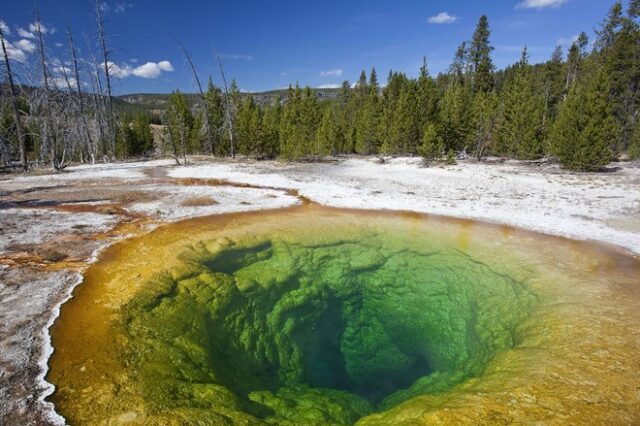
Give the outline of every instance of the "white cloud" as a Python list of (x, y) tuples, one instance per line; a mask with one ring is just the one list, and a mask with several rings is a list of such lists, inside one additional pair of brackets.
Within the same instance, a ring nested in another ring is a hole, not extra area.
[(568, 0), (525, 0), (516, 5), (516, 9), (535, 9), (540, 10), (546, 8), (553, 8), (558, 7), (568, 2)]
[(28, 31), (20, 27), (18, 27), (17, 30), (18, 35), (23, 38), (35, 39), (35, 35), (31, 32)]
[(34, 52), (36, 48), (35, 44), (31, 41), (26, 39), (22, 39), (14, 43), (15, 47), (26, 53), (32, 53)]
[[(108, 64), (109, 72), (112, 77), (121, 79), (129, 77), (131, 75), (132, 71), (131, 67), (127, 64), (118, 65), (110, 61), (106, 63)], [(104, 62), (100, 66), (102, 69), (104, 66)]]
[(59, 48), (63, 47), (63, 43), (57, 42), (53, 44), (55, 45), (55, 46)]
[(138, 63), (138, 59), (136, 58), (131, 58), (129, 61), (132, 63)]
[(427, 19), (428, 23), (433, 24), (450, 24), (454, 23), (459, 20), (458, 16), (451, 15), (447, 12), (446, 11), (438, 14), (434, 16), (432, 16)]
[(162, 61), (158, 63), (158, 67), (163, 71), (168, 72), (173, 72), (174, 70), (173, 66), (172, 65), (169, 61)]
[(69, 74), (73, 71), (69, 68), (64, 66), (55, 66), (53, 69), (54, 72), (60, 74), (65, 74), (63, 73)]
[[(38, 27), (38, 23), (34, 22), (29, 24), (29, 30), (32, 35), (36, 33), (37, 33)], [(40, 29), (42, 33), (43, 34), (47, 34), (51, 31), (44, 24), (40, 23)]]
[(342, 86), (339, 84), (324, 84), (319, 86), (318, 85), (318, 89), (334, 89), (339, 88)]
[(134, 68), (127, 64), (116, 64), (112, 62), (109, 62), (109, 70), (111, 75), (115, 78), (123, 79), (132, 76), (132, 75), (141, 78), (154, 79), (160, 76), (164, 72), (171, 72), (175, 69), (169, 61), (160, 61), (159, 63), (149, 62)]
[(4, 35), (11, 35), (11, 31), (7, 24), (2, 20), (0, 20), (0, 28), (1, 28)]
[(132, 74), (138, 77), (152, 79), (159, 77), (163, 71), (170, 72), (174, 70), (173, 67), (169, 61), (161, 61), (160, 63), (148, 62), (144, 64), (133, 69)]
[(99, 4), (99, 8), (101, 12), (107, 12), (109, 10), (109, 6), (107, 2), (102, 2)]
[[(19, 49), (5, 39), (5, 45), (9, 59), (23, 63), (26, 62), (27, 57), (25, 52)], [(4, 62), (4, 57), (0, 55), (0, 61)]]
[(63, 89), (67, 89), (69, 84), (73, 90), (77, 88), (77, 82), (76, 78), (68, 77), (68, 83), (67, 85), (67, 81), (63, 76), (61, 77), (54, 77), (50, 79), (51, 82), (55, 87)]
[(151, 79), (159, 77), (162, 71), (158, 64), (152, 62), (148, 62), (136, 68), (131, 72), (138, 77)]
[(331, 69), (333, 70), (324, 71), (320, 73), (320, 76), (323, 77), (338, 77), (342, 76), (343, 72), (343, 70), (341, 69)]

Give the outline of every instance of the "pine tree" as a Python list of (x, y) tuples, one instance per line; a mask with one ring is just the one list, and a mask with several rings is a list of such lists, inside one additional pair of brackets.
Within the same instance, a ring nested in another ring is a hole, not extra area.
[(132, 124), (133, 124), (131, 116), (125, 115), (120, 122), (117, 130), (116, 137), (116, 154), (118, 158), (128, 158), (131, 147), (136, 145), (137, 143), (136, 137), (133, 131)]
[(334, 154), (347, 152), (351, 152), (351, 148), (347, 139), (347, 136), (350, 131), (352, 120), (351, 102), (352, 94), (352, 90), (348, 81), (343, 81), (338, 97), (334, 103), (335, 105), (334, 117), (335, 121), (334, 125), (335, 129), (335, 138), (331, 145), (331, 153)]
[(265, 154), (264, 143), (263, 118), (263, 110), (257, 105), (252, 109), (249, 124), (249, 131), (252, 148), (251, 154), (255, 157), (256, 160), (262, 159)]
[(612, 92), (613, 111), (623, 130), (623, 138), (621, 142), (621, 146), (616, 148), (621, 150), (628, 146), (632, 137), (640, 107), (640, 27), (634, 18), (636, 5), (630, 4), (628, 16), (622, 16), (622, 7), (621, 3), (616, 3), (610, 12), (609, 16), (603, 25), (603, 29), (598, 35), (598, 44), (601, 48), (600, 54), (609, 79)]
[[(193, 120), (192, 129), (189, 133), (189, 137), (187, 141), (187, 149), (189, 153), (197, 153), (202, 152), (202, 147), (208, 145), (207, 137), (206, 133), (202, 132), (204, 128), (204, 116), (205, 111), (200, 111), (193, 115)], [(210, 153), (208, 149), (205, 150)]]
[(264, 156), (268, 158), (275, 158), (279, 153), (279, 134), (281, 125), (282, 113), (282, 107), (281, 100), (278, 98), (273, 106), (270, 107), (265, 110), (263, 120), (263, 136), (264, 140), (263, 149)]
[(283, 110), (283, 115), (280, 130), (280, 151), (282, 156), (287, 159), (297, 159), (316, 154), (316, 134), (320, 119), (319, 107), (315, 95), (308, 86), (302, 91), (297, 84), (295, 90), (290, 87), (287, 101)]
[(469, 145), (471, 137), (471, 113), (470, 108), (471, 94), (468, 85), (463, 84), (453, 78), (449, 83), (439, 104), (439, 120), (444, 146), (446, 151), (464, 150)]
[(474, 93), (481, 92), (488, 92), (492, 90), (494, 85), (493, 71), (494, 67), (491, 58), (491, 53), (494, 48), (490, 44), (489, 38), (491, 33), (487, 17), (484, 14), (479, 21), (475, 31), (470, 45), (468, 54), (471, 67), (471, 71), (473, 76), (473, 89)]
[(362, 70), (358, 81), (355, 86), (356, 96), (362, 100), (368, 95), (368, 88), (366, 72)]
[(634, 132), (629, 146), (628, 153), (630, 159), (635, 160), (640, 159), (640, 125), (637, 125)]
[(453, 149), (449, 149), (447, 152), (446, 158), (445, 160), (445, 164), (450, 165), (455, 165), (456, 163), (456, 158), (455, 153)]
[(397, 140), (392, 138), (392, 130), (394, 127), (394, 121), (396, 114), (397, 105), (404, 87), (408, 83), (408, 79), (404, 74), (396, 72), (390, 72), (388, 79), (387, 84), (382, 93), (380, 111), (381, 116), (379, 121), (377, 134), (380, 142), (380, 152), (387, 153), (394, 153), (399, 151), (399, 147), (395, 145)]
[(396, 104), (391, 125), (389, 132), (389, 153), (415, 154), (420, 143), (420, 130), (418, 127), (418, 117), (415, 81), (407, 81), (403, 86)]
[(437, 88), (434, 81), (429, 75), (426, 58), (423, 58), (423, 62), (417, 82), (417, 107), (418, 121), (417, 125), (419, 129), (425, 129), (429, 123), (434, 123), (437, 119), (437, 105), (439, 96)]
[(615, 145), (621, 134), (620, 128), (612, 113), (612, 107), (610, 101), (610, 88), (605, 70), (601, 70), (582, 86), (571, 91), (566, 100), (562, 105), (551, 136), (553, 153), (558, 157), (562, 165), (570, 170), (583, 171), (596, 170), (600, 167), (609, 163), (612, 158), (611, 145)]
[[(227, 125), (231, 127), (229, 133), (231, 133), (235, 139), (237, 134), (236, 123), (237, 115), (240, 107), (242, 103), (242, 98), (240, 90), (235, 79), (234, 78), (231, 82), (228, 93), (228, 102), (225, 104), (228, 109), (228, 123)], [(232, 154), (235, 155), (236, 147), (230, 147), (230, 151), (233, 151)], [(231, 139), (231, 135), (229, 135), (230, 140)], [(234, 143), (234, 145), (236, 144), (235, 140)]]
[(356, 127), (356, 143), (355, 147), (357, 152), (361, 154), (372, 154), (378, 151), (380, 139), (378, 133), (380, 119), (381, 107), (378, 92), (379, 89), (375, 69), (372, 69), (369, 85), (369, 93), (358, 113)]
[(379, 108), (379, 98), (375, 95), (370, 95), (365, 102), (364, 106), (359, 110), (356, 124), (355, 141), (355, 149), (357, 153), (366, 155), (378, 152), (379, 142), (378, 133), (380, 115)]
[(301, 125), (303, 132), (303, 156), (312, 155), (316, 156), (320, 155), (316, 142), (316, 137), (317, 129), (320, 123), (321, 118), (320, 109), (316, 97), (311, 88), (307, 86), (304, 90), (303, 93), (301, 105)]
[(541, 95), (541, 91), (534, 85), (531, 68), (528, 63), (527, 49), (525, 47), (521, 59), (516, 68), (514, 77), (507, 85), (504, 95), (503, 106), (499, 119), (497, 132), (499, 152), (521, 159), (530, 159), (542, 156), (544, 135), (543, 131), (544, 99)]
[(548, 123), (553, 121), (557, 115), (558, 106), (562, 98), (564, 88), (563, 69), (564, 69), (562, 47), (557, 46), (552, 55), (551, 59), (545, 63), (543, 71), (544, 103), (545, 111), (544, 118), (546, 127)]
[(229, 94), (232, 108), (234, 112), (238, 111), (242, 103), (242, 96), (236, 80), (232, 79), (229, 90)]
[(628, 10), (628, 14), (631, 19), (637, 19), (640, 15), (640, 0), (630, 0), (629, 3)]
[(193, 139), (194, 127), (194, 117), (187, 103), (185, 96), (179, 91), (175, 91), (170, 95), (169, 102), (169, 106), (165, 114), (166, 118), (165, 120), (167, 137), (176, 160), (177, 162), (181, 156), (186, 163), (186, 155), (190, 144)]
[(144, 113), (136, 113), (134, 116), (126, 115), (122, 118), (116, 141), (117, 153), (121, 158), (127, 158), (131, 156), (150, 155), (153, 151), (153, 135), (150, 126), (150, 117)]
[(369, 87), (370, 91), (374, 91), (377, 94), (378, 89), (379, 91), (379, 86), (378, 82), (377, 75), (375, 68), (372, 68), (370, 75), (369, 82)]
[(464, 84), (465, 75), (467, 71), (468, 67), (467, 62), (467, 49), (466, 42), (463, 42), (457, 49), (455, 54), (454, 59), (449, 69), (449, 76), (454, 79), (460, 84)]
[(428, 123), (423, 130), (422, 143), (417, 151), (426, 161), (430, 161), (438, 159), (442, 157), (444, 149), (444, 142), (436, 125), (432, 123)]
[(470, 135), (472, 139), (468, 145), (474, 152), (477, 160), (481, 160), (486, 153), (488, 148), (493, 144), (495, 127), (496, 116), (498, 105), (498, 96), (493, 92), (486, 93), (484, 92), (478, 92), (473, 99), (470, 114), (470, 126), (472, 130), (472, 134)]
[(135, 136), (136, 144), (130, 147), (130, 151), (132, 155), (150, 154), (153, 150), (153, 135), (151, 131), (151, 124), (149, 116), (147, 114), (139, 113), (136, 114), (132, 123), (132, 129)]
[(336, 152), (336, 143), (338, 131), (336, 120), (336, 112), (335, 107), (331, 106), (324, 109), (321, 122), (316, 135), (317, 153), (322, 156), (328, 155)]
[(221, 155), (227, 154), (228, 144), (225, 138), (226, 134), (224, 131), (224, 120), (225, 116), (223, 99), (221, 90), (214, 85), (211, 78), (209, 78), (207, 91), (205, 94), (205, 99), (209, 107), (209, 124), (211, 127), (211, 134), (213, 138), (213, 146), (217, 148), (214, 154)]
[(615, 40), (616, 35), (623, 25), (624, 21), (623, 14), (623, 9), (622, 2), (616, 1), (610, 9), (607, 17), (601, 24), (601, 29), (597, 31), (596, 47), (600, 50), (606, 50), (612, 46)]
[(259, 109), (252, 96), (247, 96), (241, 104), (236, 117), (237, 145), (238, 152), (244, 155), (250, 155), (259, 152), (259, 146), (258, 133), (256, 120), (258, 119), (257, 112)]
[(282, 157), (286, 159), (294, 159), (302, 156), (302, 138), (300, 126), (300, 111), (301, 97), (302, 93), (298, 85), (294, 88), (290, 86), (288, 92), (285, 104), (283, 110), (279, 134), (280, 144), (279, 150)]
[(564, 92), (563, 98), (565, 99), (570, 91), (574, 89), (578, 81), (578, 79), (582, 66), (582, 57), (577, 43), (573, 43), (569, 50), (567, 61), (567, 68)]

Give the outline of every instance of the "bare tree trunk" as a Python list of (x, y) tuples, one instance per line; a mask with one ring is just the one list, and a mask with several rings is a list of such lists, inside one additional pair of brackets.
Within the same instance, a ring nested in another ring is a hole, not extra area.
[(229, 94), (228, 87), (225, 75), (222, 62), (219, 54), (216, 54), (217, 59), (222, 77), (224, 85), (225, 91), (225, 95), (226, 111), (225, 116), (229, 133), (230, 143), (230, 151), (232, 158), (235, 158), (233, 123), (231, 115), (231, 111), (230, 98)]
[(51, 163), (54, 170), (58, 170), (57, 157), (57, 148), (56, 137), (51, 135), (50, 123), (51, 107), (50, 102), (49, 77), (47, 65), (44, 40), (39, 9), (36, 7), (34, 14), (36, 23), (36, 35), (38, 39), (38, 47), (40, 59), (41, 72), (44, 92), (44, 113), (41, 118), (43, 125), (41, 137), (43, 144), (43, 148), (47, 144), (50, 151)]
[(85, 36), (88, 49), (91, 54), (93, 63), (93, 69), (91, 83), (92, 85), (96, 124), (98, 128), (98, 140), (102, 146), (103, 161), (107, 163), (107, 155), (108, 149), (105, 134), (106, 133), (103, 124), (103, 119), (107, 116), (106, 111), (105, 98), (100, 77), (99, 66), (95, 55), (89, 46), (90, 46), (88, 36)]
[(15, 85), (10, 61), (7, 50), (3, 32), (0, 26), (0, 41), (2, 45), (2, 49), (5, 63), (11, 96), (11, 100), (16, 128), (16, 132), (19, 144), (20, 161), (24, 170), (28, 172), (29, 164), (27, 159), (24, 132), (23, 132), (21, 120), (18, 103), (18, 97)]
[(196, 69), (190, 54), (182, 43), (175, 37), (174, 37), (176, 41), (181, 48), (190, 67), (193, 75), (194, 80), (205, 109), (204, 124), (206, 131), (207, 147), (211, 156), (214, 154), (214, 140), (210, 123), (210, 106), (204, 92)]
[[(85, 113), (84, 101), (82, 97), (80, 78), (77, 55), (71, 30), (69, 23), (67, 21), (67, 31), (70, 49), (74, 66), (74, 71), (76, 82), (76, 91), (77, 101), (86, 136), (86, 150), (87, 156), (91, 159), (91, 163), (95, 165), (95, 156), (93, 150), (93, 141), (92, 141), (88, 123)], [(66, 78), (66, 70), (65, 72), (65, 80)], [(71, 87), (69, 87), (70, 93), (71, 91)], [(67, 79), (67, 85), (69, 83)]]
[(486, 134), (484, 126), (484, 113), (481, 112), (479, 122), (480, 123), (479, 128), (476, 133), (476, 157), (477, 161), (481, 161), (485, 147), (486, 143)]
[(4, 137), (4, 135), (0, 134), (0, 157), (4, 166), (10, 166), (11, 164), (10, 152), (9, 148), (10, 144), (9, 140)]
[(108, 55), (108, 51), (106, 47), (106, 41), (104, 31), (104, 22), (100, 8), (100, 4), (99, 0), (96, 0), (95, 4), (96, 6), (96, 15), (98, 23), (99, 41), (102, 50), (104, 65), (104, 70), (106, 82), (107, 94), (106, 102), (107, 122), (108, 137), (109, 139), (111, 150), (111, 160), (114, 161), (115, 159), (116, 148), (115, 143), (116, 140), (114, 120), (112, 106), (112, 95)]
[[(95, 123), (97, 127), (98, 135), (98, 143), (102, 144), (103, 156), (106, 162), (106, 142), (103, 125), (101, 117), (102, 111), (101, 112), (102, 103), (100, 100), (102, 96), (101, 93), (101, 86), (99, 81), (99, 77), (97, 69), (91, 79), (93, 104), (95, 113)], [(98, 144), (96, 146), (96, 152), (97, 148)]]
[(186, 127), (182, 114), (178, 114), (178, 120), (180, 140), (180, 146), (182, 154), (183, 160), (183, 164), (185, 165), (187, 164), (186, 155)]
[(565, 89), (563, 99), (565, 102), (569, 93), (574, 86), (577, 79), (580, 63), (578, 62), (569, 62), (568, 60), (567, 67), (567, 75), (565, 85)]
[(165, 113), (163, 113), (161, 118), (161, 122), (164, 124), (165, 128), (165, 133), (168, 137), (172, 147), (174, 155), (173, 157), (179, 167), (180, 164), (178, 150), (177, 145), (174, 138)]

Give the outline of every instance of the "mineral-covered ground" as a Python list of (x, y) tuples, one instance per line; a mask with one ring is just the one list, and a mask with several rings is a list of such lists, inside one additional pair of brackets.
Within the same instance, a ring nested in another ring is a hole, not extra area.
[[(194, 217), (300, 206), (313, 209), (314, 204), (345, 208), (410, 211), (492, 222), (598, 243), (575, 243), (574, 260), (544, 253), (540, 256), (564, 270), (571, 264), (591, 273), (594, 285), (583, 285), (577, 277), (549, 299), (556, 303), (539, 322), (533, 322), (525, 336), (548, 336), (528, 340), (527, 350), (516, 356), (512, 349), (481, 368), (485, 375), (481, 382), (459, 382), (461, 397), (443, 412), (424, 408), (441, 406), (442, 402), (423, 398), (419, 404), (396, 393), (361, 395), (374, 375), (353, 373), (377, 369), (376, 364), (363, 365), (356, 349), (345, 371), (352, 372), (349, 380), (340, 382), (344, 391), (359, 398), (346, 404), (355, 414), (336, 408), (334, 417), (353, 421), (388, 399), (401, 403), (367, 420), (372, 424), (388, 424), (401, 418), (409, 422), (453, 422), (471, 413), (489, 422), (509, 422), (519, 418), (549, 423), (581, 421), (608, 413), (615, 424), (637, 424), (640, 402), (637, 392), (640, 382), (640, 332), (636, 315), (640, 310), (637, 258), (640, 248), (640, 170), (629, 163), (600, 174), (573, 174), (544, 163), (479, 164), (463, 162), (453, 166), (424, 168), (419, 159), (350, 158), (321, 163), (219, 162), (193, 158), (189, 166), (178, 167), (164, 161), (74, 167), (60, 174), (2, 176), (0, 187), (0, 423), (14, 425), (65, 422), (46, 398), (53, 390), (45, 378), (51, 353), (49, 328), (89, 265), (99, 256), (103, 265), (115, 253), (103, 249), (130, 236), (161, 232), (166, 223)], [(244, 394), (273, 409), (274, 422), (291, 415), (286, 409), (298, 395), (289, 388), (260, 393), (253, 389), (240, 389), (236, 379), (228, 377), (220, 382), (234, 393)], [(285, 383), (303, 370), (318, 380), (330, 380), (318, 372), (305, 369), (306, 357), (285, 368), (276, 364), (275, 371), (264, 383)], [(418, 351), (414, 358), (399, 361), (395, 367), (401, 379), (410, 367), (427, 375), (434, 361)], [(494, 395), (508, 370), (524, 363), (533, 366)], [(541, 238), (535, 246), (543, 253), (544, 243), (560, 247), (566, 257), (571, 240)], [(129, 333), (152, 336), (153, 329), (131, 320)], [(534, 238), (505, 227), (492, 230), (507, 239), (512, 235)], [(162, 340), (140, 339), (140, 349), (163, 347)], [(222, 398), (213, 390), (201, 389), (201, 402)], [(134, 420), (141, 413), (130, 409), (118, 421)], [(227, 338), (251, 342), (229, 327)], [(302, 253), (279, 250), (279, 261)], [(249, 262), (226, 274), (239, 274), (253, 263)], [(189, 281), (177, 280), (179, 288), (197, 285)], [(217, 366), (210, 367), (212, 375), (224, 375)], [(564, 349), (550, 358), (555, 343)], [(339, 281), (327, 288), (340, 293)], [(353, 253), (335, 259), (336, 267)], [(296, 348), (284, 343), (274, 348)], [(340, 310), (352, 305), (338, 302)], [(398, 388), (416, 378), (408, 377)], [(278, 242), (280, 249), (292, 243)], [(461, 226), (476, 226), (466, 220)], [(78, 371), (91, 366), (76, 365)], [(137, 309), (133, 300), (129, 312)]]

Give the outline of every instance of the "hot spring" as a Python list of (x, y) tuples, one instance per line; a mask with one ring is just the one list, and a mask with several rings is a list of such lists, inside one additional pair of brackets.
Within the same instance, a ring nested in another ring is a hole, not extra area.
[[(638, 380), (637, 372), (611, 371), (612, 360), (623, 369), (637, 361), (638, 327), (626, 329), (627, 315), (638, 317), (637, 260), (597, 247), (501, 227), (410, 214), (366, 213), (305, 206), (281, 211), (234, 215), (185, 221), (118, 244), (107, 250), (90, 270), (52, 329), (54, 349), (48, 378), (57, 388), (51, 399), (70, 424), (367, 425), (443, 423), (499, 420), (523, 421), (544, 420), (541, 412), (561, 413), (567, 421), (592, 418), (607, 400), (602, 396), (588, 402), (591, 387), (598, 395), (632, 395), (628, 380)], [(607, 418), (633, 419), (634, 413), (621, 405)]]

